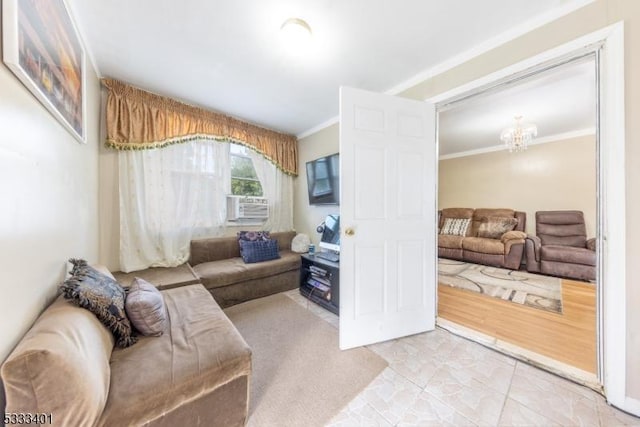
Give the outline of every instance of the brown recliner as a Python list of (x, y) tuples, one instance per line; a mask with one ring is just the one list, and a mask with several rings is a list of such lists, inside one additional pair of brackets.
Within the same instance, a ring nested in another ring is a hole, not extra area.
[(581, 280), (595, 280), (596, 274), (596, 263), (595, 238), (587, 240), (583, 211), (538, 211), (536, 215), (536, 236), (528, 236), (526, 240), (526, 253), (527, 271), (535, 273), (539, 273)]

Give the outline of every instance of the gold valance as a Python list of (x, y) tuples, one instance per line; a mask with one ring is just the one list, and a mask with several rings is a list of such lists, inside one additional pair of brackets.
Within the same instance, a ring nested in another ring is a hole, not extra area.
[(295, 136), (280, 133), (241, 121), (228, 116), (185, 104), (175, 100), (157, 95), (112, 79), (103, 79), (102, 82), (108, 91), (106, 111), (107, 146), (120, 150), (161, 148), (172, 144), (184, 142), (199, 138), (238, 143), (252, 148), (271, 161), (284, 172), (297, 177), (298, 168), (297, 140)]

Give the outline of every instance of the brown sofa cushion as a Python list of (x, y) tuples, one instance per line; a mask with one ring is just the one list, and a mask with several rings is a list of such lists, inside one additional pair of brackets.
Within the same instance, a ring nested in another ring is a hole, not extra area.
[(540, 256), (542, 260), (560, 262), (574, 264), (580, 264), (592, 266), (596, 266), (596, 253), (586, 248), (580, 248), (564, 246), (544, 245), (540, 249)]
[(480, 220), (486, 217), (498, 217), (513, 218), (515, 215), (515, 210), (511, 209), (501, 208), (479, 208), (474, 211), (473, 218), (475, 220)]
[(300, 265), (300, 255), (288, 250), (280, 253), (281, 258), (273, 260), (257, 263), (247, 264), (239, 257), (203, 263), (197, 265), (193, 267), (194, 271), (201, 279), (203, 285), (207, 288), (213, 288), (231, 285), (232, 284), (274, 275), (293, 270), (299, 269)]
[(580, 211), (538, 211), (536, 214), (536, 234), (541, 239), (542, 245), (575, 246), (573, 247), (584, 248), (586, 244), (586, 228), (584, 220), (584, 214)]
[(157, 288), (152, 284), (140, 278), (136, 277), (132, 282), (128, 290), (125, 305), (126, 312), (131, 322), (137, 331), (146, 336), (157, 336), (162, 335), (166, 329), (168, 324), (163, 296)]
[(518, 222), (517, 218), (511, 217), (485, 217), (478, 228), (478, 237), (483, 237), (487, 238), (500, 239), (505, 233), (514, 229)]
[[(202, 263), (240, 257), (240, 250), (237, 237), (232, 236), (230, 237), (222, 237), (192, 240), (190, 246), (190, 254), (189, 265), (194, 266)], [(288, 232), (276, 232), (270, 233), (270, 238), (278, 241), (278, 246), (280, 251), (286, 251), (291, 249), (291, 241), (295, 236), (297, 232), (292, 231)]]
[(474, 237), (465, 237), (462, 243), (463, 249), (475, 252), (498, 255), (504, 255), (505, 246), (500, 240), (484, 238)]
[(443, 235), (441, 233), (438, 237), (438, 247), (442, 248), (457, 249), (462, 249), (462, 241), (466, 238), (462, 236), (448, 235)]
[(98, 425), (105, 426), (144, 425), (239, 377), (251, 373), (251, 350), (221, 309), (202, 285), (191, 285), (162, 291), (170, 318), (170, 331), (159, 337), (141, 337), (137, 345), (124, 349), (116, 349), (111, 356), (111, 387), (105, 409)]
[(110, 378), (109, 360), (114, 346), (114, 335), (89, 311), (70, 303), (60, 296), (42, 314), (20, 342), (2, 366), (1, 374), (6, 394), (6, 412), (15, 413), (51, 413), (55, 425), (68, 426), (91, 426), (95, 424), (103, 410), (109, 390)]
[(566, 225), (560, 226), (545, 224), (537, 224), (537, 234), (540, 238), (543, 245), (552, 245), (571, 246), (580, 248), (584, 248), (586, 245), (586, 235), (584, 231), (585, 226), (582, 224)]

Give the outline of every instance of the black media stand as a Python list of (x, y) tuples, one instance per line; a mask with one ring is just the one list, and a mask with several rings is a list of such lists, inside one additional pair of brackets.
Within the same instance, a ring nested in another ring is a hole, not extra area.
[(337, 315), (339, 314), (339, 263), (333, 262), (314, 255), (304, 254), (301, 257), (300, 293), (307, 298)]

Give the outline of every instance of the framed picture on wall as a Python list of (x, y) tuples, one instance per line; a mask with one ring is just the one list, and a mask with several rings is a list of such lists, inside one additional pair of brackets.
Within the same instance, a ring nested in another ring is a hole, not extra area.
[(85, 54), (81, 41), (66, 4), (63, 0), (3, 0), (3, 59), (5, 63), (20, 80), (67, 130), (80, 142), (86, 143), (85, 127)]

